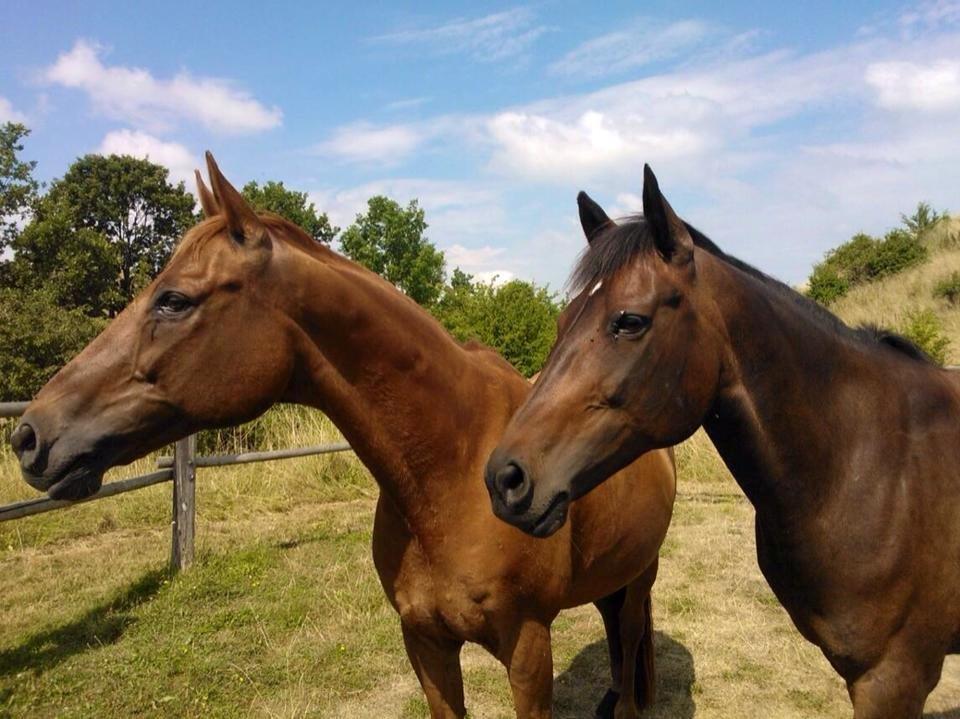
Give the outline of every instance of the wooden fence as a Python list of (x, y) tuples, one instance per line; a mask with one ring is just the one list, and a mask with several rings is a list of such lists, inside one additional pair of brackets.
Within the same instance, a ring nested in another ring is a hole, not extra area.
[[(235, 454), (200, 456), (196, 455), (196, 435), (191, 435), (175, 443), (173, 455), (157, 459), (158, 471), (106, 483), (93, 495), (80, 501), (54, 500), (44, 496), (0, 506), (0, 522), (70, 507), (82, 503), (105, 498), (167, 481), (173, 481), (172, 536), (171, 565), (175, 570), (184, 569), (192, 563), (194, 555), (196, 470), (201, 467), (216, 467), (346, 451), (351, 449), (349, 444), (344, 442), (272, 451)], [(0, 418), (13, 418), (21, 416), (27, 408), (28, 402), (0, 402)]]

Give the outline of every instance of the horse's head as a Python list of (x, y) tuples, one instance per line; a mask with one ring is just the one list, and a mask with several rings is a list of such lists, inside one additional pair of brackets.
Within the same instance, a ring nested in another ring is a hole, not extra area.
[(529, 533), (546, 537), (563, 525), (570, 501), (581, 496), (649, 449), (671, 445), (689, 436), (703, 420), (718, 386), (722, 344), (702, 315), (707, 309), (698, 294), (697, 265), (691, 234), (662, 195), (652, 172), (645, 167), (642, 216), (617, 225), (583, 192), (578, 198), (580, 218), (589, 244), (571, 279), (578, 293), (558, 319), (558, 339), (531, 394), (512, 419), (487, 465), (486, 480), (496, 515)]
[(206, 188), (197, 172), (201, 202), (206, 219), (188, 232), (164, 270), (96, 339), (49, 381), (30, 404), (10, 439), (27, 483), (55, 498), (79, 499), (96, 492), (107, 468), (128, 462), (202, 427), (222, 426), (253, 418), (277, 401), (290, 381), (293, 364), (289, 326), (278, 313), (280, 283), (271, 270), (274, 251), (270, 230), (224, 177), (208, 152), (207, 159), (212, 191)]

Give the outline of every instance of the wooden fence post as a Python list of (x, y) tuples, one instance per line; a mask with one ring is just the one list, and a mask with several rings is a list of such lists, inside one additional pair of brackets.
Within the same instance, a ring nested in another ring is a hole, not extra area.
[(185, 569), (193, 562), (194, 554), (195, 512), (195, 473), (196, 435), (192, 435), (176, 442), (174, 455), (172, 545), (171, 566), (174, 571)]

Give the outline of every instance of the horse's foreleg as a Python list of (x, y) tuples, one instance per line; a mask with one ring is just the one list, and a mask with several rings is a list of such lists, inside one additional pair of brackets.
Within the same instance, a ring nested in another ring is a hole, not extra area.
[(653, 704), (655, 687), (653, 632), (650, 593), (657, 571), (657, 562), (653, 563), (649, 569), (627, 587), (619, 618), (623, 667), (620, 697), (614, 712), (615, 719), (637, 719), (641, 709)]
[(525, 619), (511, 631), (501, 644), (500, 658), (507, 669), (518, 719), (549, 719), (552, 715), (553, 663), (549, 624), (533, 619)]
[(920, 662), (891, 657), (885, 659), (848, 685), (848, 689), (854, 708), (854, 719), (917, 719), (922, 716), (924, 704), (929, 693), (937, 683), (940, 673), (939, 667), (924, 670)]
[(600, 613), (603, 620), (608, 647), (611, 677), (611, 687), (607, 691), (595, 711), (595, 719), (614, 719), (614, 710), (621, 692), (623, 673), (623, 652), (620, 625), (620, 614), (626, 595), (626, 588), (624, 587), (594, 603)]
[(417, 675), (426, 697), (432, 719), (461, 719), (466, 716), (460, 658), (460, 653), (463, 643), (451, 640), (442, 640), (422, 634), (404, 625), (402, 629), (404, 642), (409, 659)]

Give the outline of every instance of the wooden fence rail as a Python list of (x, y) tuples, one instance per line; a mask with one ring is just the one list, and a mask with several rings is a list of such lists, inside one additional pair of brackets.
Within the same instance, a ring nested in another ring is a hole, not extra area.
[(9, 418), (21, 416), (26, 409), (28, 402), (0, 402), (0, 418)]
[[(193, 562), (196, 511), (195, 500), (196, 470), (201, 467), (216, 467), (316, 455), (351, 450), (350, 445), (345, 442), (261, 452), (203, 456), (196, 455), (196, 435), (191, 435), (175, 443), (173, 456), (160, 457), (157, 462), (158, 470), (147, 474), (105, 483), (95, 495), (79, 501), (55, 500), (45, 497), (20, 501), (0, 506), (0, 522), (7, 521), (69, 507), (79, 504), (132, 491), (164, 482), (173, 480), (173, 495), (171, 561), (172, 568), (178, 571), (187, 567)], [(13, 418), (22, 416), (29, 402), (0, 402), (0, 418)]]

